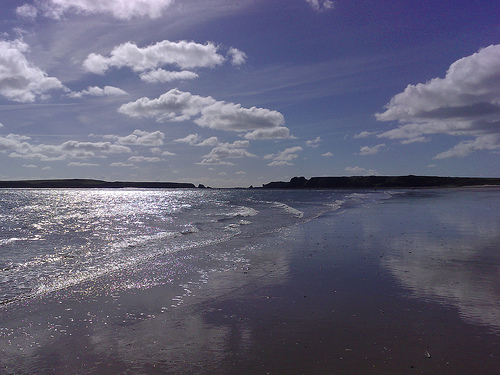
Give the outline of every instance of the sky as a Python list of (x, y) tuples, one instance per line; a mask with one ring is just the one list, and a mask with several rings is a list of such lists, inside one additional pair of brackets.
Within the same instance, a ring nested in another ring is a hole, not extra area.
[(248, 187), (299, 176), (420, 175), (500, 177), (500, 3), (489, 0), (397, 0), (106, 0), (0, 0), (0, 180), (70, 178), (89, 178), (106, 180), (190, 182), (215, 187)]

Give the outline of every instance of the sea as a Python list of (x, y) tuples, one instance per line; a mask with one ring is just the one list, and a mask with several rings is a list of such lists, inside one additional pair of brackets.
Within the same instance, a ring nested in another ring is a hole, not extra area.
[(101, 293), (110, 293), (133, 288), (147, 288), (169, 282), (185, 275), (184, 284), (204, 281), (211, 271), (245, 267), (251, 254), (251, 248), (244, 252), (239, 249), (226, 249), (223, 245), (234, 239), (253, 238), (310, 220), (328, 211), (341, 210), (355, 204), (364, 204), (390, 198), (393, 193), (385, 191), (306, 191), (308, 192), (246, 189), (176, 189), (170, 190), (148, 189), (0, 189), (0, 305), (43, 296), (61, 290), (83, 286), (95, 289), (95, 281), (104, 276), (117, 275), (113, 282), (107, 282)]
[[(236, 373), (245, 368), (252, 373), (275, 373), (302, 368), (297, 373), (315, 373), (308, 367), (320, 363), (286, 355), (305, 339), (304, 354), (314, 345), (316, 354), (336, 369), (351, 353), (360, 357), (349, 365), (383, 369), (400, 348), (409, 348), (398, 355), (406, 360), (392, 363), (392, 373), (405, 373), (408, 360), (431, 373), (442, 364), (451, 363), (450, 374), (476, 364), (468, 358), (481, 358), (485, 373), (496, 373), (500, 348), (500, 187), (475, 187), (471, 188), (339, 190), (195, 189), (0, 189), (0, 374), (83, 374)], [(451, 346), (450, 336), (458, 338)]]
[[(390, 190), (275, 190), (253, 189), (15, 189), (0, 189), (0, 305), (7, 305), (15, 301), (37, 298), (70, 288), (85, 293), (80, 287), (95, 289), (95, 281), (104, 276), (109, 280), (99, 287), (101, 293), (112, 293), (133, 288), (146, 288), (171, 282), (183, 277), (182, 283), (203, 283), (212, 271), (245, 268), (251, 261), (252, 249), (244, 246), (237, 249), (227, 248), (229, 241), (252, 239), (309, 221), (328, 212), (338, 214), (338, 220), (342, 220), (341, 213), (355, 207), (373, 207), (382, 203), (392, 202), (404, 211), (431, 204), (426, 209), (447, 214), (459, 203), (467, 206), (468, 214), (477, 220), (472, 223), (459, 216), (453, 218), (450, 228), (458, 226), (461, 231), (475, 231), (489, 238), (496, 238), (500, 232), (500, 190), (496, 188), (473, 188), (467, 189)], [(493, 249), (491, 257), (497, 260), (500, 256), (498, 249)]]

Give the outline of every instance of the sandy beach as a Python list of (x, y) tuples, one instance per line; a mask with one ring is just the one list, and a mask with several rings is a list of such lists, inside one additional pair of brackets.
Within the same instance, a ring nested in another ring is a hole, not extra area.
[[(101, 293), (99, 288), (124, 275), (110, 275), (95, 282), (38, 299), (21, 302), (2, 311), (1, 374), (237, 374), (466, 374), (471, 373), (496, 374), (500, 363), (500, 310), (498, 292), (498, 223), (476, 217), (465, 204), (458, 204), (449, 212), (439, 211), (431, 197), (419, 199), (412, 211), (400, 210), (398, 201), (330, 212), (308, 222), (275, 232), (258, 239), (240, 238), (220, 245), (240, 250), (242, 258), (251, 247), (252, 259), (247, 266), (209, 274), (202, 282), (180, 286), (175, 279), (166, 284), (114, 293)], [(456, 249), (466, 249), (466, 255), (457, 255)]]

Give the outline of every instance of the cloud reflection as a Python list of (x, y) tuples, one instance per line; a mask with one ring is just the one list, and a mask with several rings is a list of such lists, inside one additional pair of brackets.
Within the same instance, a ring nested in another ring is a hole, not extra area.
[[(430, 200), (399, 218), (400, 223), (390, 230), (384, 222), (384, 228), (378, 228), (390, 233), (387, 244), (390, 253), (383, 257), (381, 264), (393, 274), (403, 286), (408, 287), (417, 298), (448, 304), (457, 308), (461, 316), (468, 322), (486, 325), (500, 333), (500, 281), (498, 277), (500, 273), (500, 223), (495, 218), (495, 200), (491, 201), (478, 202), (472, 192), (464, 192), (445, 202)], [(399, 235), (394, 234), (399, 230)]]

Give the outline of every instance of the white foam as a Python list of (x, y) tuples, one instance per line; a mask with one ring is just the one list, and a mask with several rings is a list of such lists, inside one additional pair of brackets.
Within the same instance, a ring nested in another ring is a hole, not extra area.
[(256, 216), (258, 213), (258, 211), (252, 208), (244, 206), (240, 206), (237, 211), (236, 214), (236, 216), (243, 217), (249, 217)]
[(22, 238), (12, 237), (14, 238), (4, 239), (0, 239), (0, 246), (2, 245), (6, 245), (17, 241), (21, 241), (28, 240), (28, 238)]
[(273, 202), (273, 206), (276, 207), (283, 209), (286, 212), (298, 218), (302, 218), (304, 215), (305, 214), (301, 211), (289, 206), (286, 204), (278, 202)]

